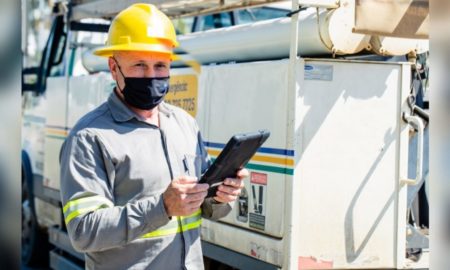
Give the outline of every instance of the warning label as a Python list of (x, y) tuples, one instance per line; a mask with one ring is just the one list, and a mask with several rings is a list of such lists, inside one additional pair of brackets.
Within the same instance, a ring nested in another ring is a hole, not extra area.
[(265, 228), (265, 216), (253, 213), (250, 213), (249, 216), (249, 226), (257, 229), (264, 230)]
[(251, 190), (249, 190), (250, 200), (251, 204), (249, 206), (249, 226), (261, 230), (265, 230), (265, 219), (266, 203), (267, 181), (268, 179), (267, 174), (259, 173), (255, 172), (251, 172), (250, 180), (251, 186)]
[(263, 185), (267, 185), (267, 174), (252, 172), (251, 171), (251, 175), (250, 179), (251, 183)]
[(265, 214), (266, 196), (266, 186), (262, 185), (258, 185), (252, 184), (251, 187), (252, 207), (251, 212), (257, 213), (258, 214), (263, 215)]

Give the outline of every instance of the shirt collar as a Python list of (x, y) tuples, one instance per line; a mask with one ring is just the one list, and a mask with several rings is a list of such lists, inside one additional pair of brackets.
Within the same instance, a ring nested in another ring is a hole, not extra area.
[[(122, 100), (118, 96), (114, 89), (108, 99), (108, 105), (112, 115), (115, 121), (121, 122), (125, 122), (130, 120), (134, 118), (140, 121), (144, 121), (142, 119), (126, 106)], [(163, 101), (159, 106), (159, 110), (160, 120), (163, 116), (169, 118), (174, 111)]]
[(137, 118), (135, 113), (129, 109), (117, 95), (114, 90), (113, 90), (108, 99), (108, 105), (112, 115), (115, 121), (121, 122), (125, 122), (130, 120), (133, 118)]

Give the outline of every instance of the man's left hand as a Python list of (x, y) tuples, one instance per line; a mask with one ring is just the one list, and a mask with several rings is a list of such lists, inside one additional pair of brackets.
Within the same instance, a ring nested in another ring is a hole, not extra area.
[(243, 179), (249, 176), (249, 173), (247, 169), (242, 169), (237, 172), (236, 178), (226, 178), (222, 184), (218, 187), (218, 190), (215, 197), (214, 198), (217, 202), (224, 203), (235, 201), (240, 194), (243, 187), (244, 187), (244, 183)]

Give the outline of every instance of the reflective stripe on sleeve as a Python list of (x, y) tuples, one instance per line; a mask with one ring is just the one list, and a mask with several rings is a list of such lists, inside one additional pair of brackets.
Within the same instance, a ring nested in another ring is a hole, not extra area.
[(109, 200), (101, 196), (93, 196), (80, 198), (72, 200), (66, 203), (63, 209), (65, 220), (67, 226), (71, 220), (77, 217), (96, 210), (102, 208), (114, 207), (113, 203)]
[(170, 222), (156, 230), (148, 233), (142, 236), (141, 238), (149, 238), (160, 237), (164, 236), (171, 235), (185, 231), (191, 230), (200, 227), (202, 221), (201, 216), (201, 209), (189, 216), (174, 217)]

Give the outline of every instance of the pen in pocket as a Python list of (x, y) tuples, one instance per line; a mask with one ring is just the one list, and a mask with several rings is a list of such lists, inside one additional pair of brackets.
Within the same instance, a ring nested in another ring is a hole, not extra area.
[(182, 161), (183, 161), (184, 170), (185, 174), (189, 175), (189, 169), (188, 164), (185, 156)]

